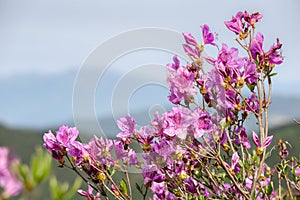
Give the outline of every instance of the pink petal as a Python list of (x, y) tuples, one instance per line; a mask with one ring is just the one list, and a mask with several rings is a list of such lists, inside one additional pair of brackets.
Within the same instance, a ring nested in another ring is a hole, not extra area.
[(239, 161), (239, 156), (237, 152), (235, 152), (232, 156), (231, 168), (232, 166), (233, 170), (238, 163)]
[(267, 147), (271, 144), (273, 136), (268, 136), (264, 141), (262, 145), (262, 149), (266, 148)]
[(196, 53), (195, 54), (195, 50), (188, 45), (184, 44), (183, 45), (184, 51), (188, 54), (194, 57), (198, 57)]
[(252, 137), (254, 144), (258, 147), (260, 147), (260, 141), (257, 135), (253, 130), (252, 132)]
[(195, 37), (191, 35), (191, 33), (190, 33), (185, 32), (181, 34), (183, 35), (185, 40), (187, 44), (189, 44), (193, 46), (197, 46), (197, 42), (195, 38), (193, 38)]

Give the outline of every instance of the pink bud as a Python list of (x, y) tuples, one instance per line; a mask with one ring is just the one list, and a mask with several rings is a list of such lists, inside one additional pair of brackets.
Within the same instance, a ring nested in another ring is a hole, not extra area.
[(197, 46), (197, 42), (195, 38), (193, 38), (195, 37), (190, 34), (192, 33), (188, 33), (186, 32), (187, 33), (182, 33), (182, 35), (183, 35), (185, 40), (187, 44), (189, 44), (193, 46)]
[(184, 51), (191, 56), (197, 58), (195, 57), (200, 57), (196, 54), (196, 50), (192, 49), (189, 45), (185, 44), (183, 44)]

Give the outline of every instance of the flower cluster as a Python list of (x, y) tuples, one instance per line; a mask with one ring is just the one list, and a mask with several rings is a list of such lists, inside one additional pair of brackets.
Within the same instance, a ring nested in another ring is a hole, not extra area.
[[(79, 132), (76, 127), (70, 128), (64, 124), (57, 130), (55, 135), (50, 131), (43, 136), (44, 142), (44, 147), (50, 151), (54, 159), (58, 160), (60, 167), (68, 167), (74, 169), (79, 176), (84, 177), (80, 174), (80, 170), (83, 171), (88, 175), (88, 179), (95, 183), (101, 183), (113, 174), (117, 168), (122, 171), (121, 164), (132, 165), (137, 164), (137, 157), (135, 151), (129, 148), (125, 148), (125, 145), (129, 142), (120, 140), (110, 140), (96, 137), (94, 137), (86, 144), (77, 140)], [(120, 136), (130, 136), (130, 131), (135, 130), (130, 127), (136, 124), (131, 121), (131, 116), (118, 121), (118, 125), (123, 132), (119, 133)], [(84, 196), (88, 199), (100, 199), (100, 194), (99, 192), (94, 196), (92, 190), (99, 190), (93, 184), (89, 184), (89, 188), (88, 192), (79, 189), (78, 193), (82, 196)], [(110, 186), (112, 191), (113, 189), (118, 187), (113, 181)], [(70, 163), (72, 166), (67, 166), (66, 161)], [(116, 193), (122, 193), (117, 188)], [(103, 187), (101, 193), (105, 194)], [(81, 169), (77, 170), (77, 168)]]
[(19, 163), (19, 159), (14, 155), (12, 153), (8, 148), (4, 147), (0, 147), (0, 187), (3, 188), (3, 193), (0, 197), (2, 196), (4, 199), (10, 197), (16, 196), (22, 191), (23, 187), (22, 183), (18, 180), (14, 172), (13, 171), (13, 167), (15, 167)]
[[(267, 51), (263, 50), (264, 36), (259, 32), (255, 35), (255, 24), (262, 19), (262, 15), (257, 12), (250, 14), (246, 11), (239, 12), (229, 21), (225, 22), (226, 28), (238, 35), (237, 42), (248, 56), (240, 56), (238, 48), (229, 47), (225, 44), (217, 45), (215, 34), (211, 32), (208, 25), (201, 26), (202, 32), (202, 41), (198, 42), (191, 33), (183, 33), (184, 41), (183, 48), (192, 61), (182, 65), (178, 57), (173, 56), (173, 62), (167, 65), (168, 75), (167, 79), (170, 89), (170, 94), (168, 98), (174, 105), (171, 110), (160, 115), (156, 113), (153, 120), (146, 126), (138, 127), (134, 119), (129, 115), (116, 121), (120, 131), (115, 140), (94, 137), (87, 144), (77, 141), (78, 133), (77, 129), (63, 126), (56, 132), (56, 136), (50, 131), (44, 135), (44, 146), (52, 152), (52, 156), (57, 159), (62, 167), (66, 166), (66, 160), (71, 164), (71, 168), (87, 182), (89, 186), (88, 193), (81, 190), (77, 192), (88, 199), (98, 199), (102, 196), (107, 199), (109, 192), (118, 199), (133, 199), (127, 168), (134, 167), (141, 170), (144, 181), (142, 186), (135, 185), (145, 200), (148, 189), (152, 190), (153, 195), (152, 199), (275, 199), (282, 196), (281, 191), (274, 188), (273, 177), (275, 172), (287, 180), (289, 196), (293, 197), (292, 189), (300, 192), (300, 169), (299, 162), (295, 160), (289, 162), (285, 161), (288, 151), (284, 142), (278, 143), (277, 148), (280, 152), (281, 162), (274, 168), (269, 167), (265, 161), (270, 155), (267, 148), (271, 145), (273, 137), (268, 134), (268, 110), (271, 100), (272, 79), (274, 66), (283, 63), (281, 52), (282, 44), (278, 41)], [(246, 129), (245, 122), (251, 114), (257, 119), (259, 134)], [(219, 52), (214, 56), (202, 56), (207, 45), (211, 45)], [(116, 169), (124, 172), (125, 177), (116, 183), (113, 178)], [(142, 152), (142, 158), (138, 160), (134, 146), (138, 145)], [(294, 179), (291, 181), (287, 179), (287, 168), (290, 168)], [(212, 70), (206, 72), (203, 66), (205, 62), (212, 66)], [(98, 191), (96, 195), (92, 194), (94, 190)], [(84, 177), (81, 172), (86, 172)], [(250, 142), (252, 133), (252, 143)]]

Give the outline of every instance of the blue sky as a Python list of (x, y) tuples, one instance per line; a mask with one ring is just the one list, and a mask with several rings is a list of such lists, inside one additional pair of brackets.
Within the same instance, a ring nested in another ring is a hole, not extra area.
[[(299, 88), (300, 82), (298, 60), (300, 41), (299, 35), (300, 1), (296, 0), (282, 1), (266, 0), (240, 1), (234, 0), (220, 1), (216, 0), (210, 1), (136, 1), (105, 1), (54, 0), (50, 1), (30, 0), (26, 1), (2, 0), (0, 4), (0, 68), (0, 88), (3, 95), (0, 101), (0, 109), (5, 112), (0, 113), (0, 121), (10, 125), (43, 127), (53, 124), (61, 123), (72, 118), (72, 95), (75, 78), (82, 64), (92, 51), (98, 46), (110, 38), (123, 32), (146, 27), (154, 27), (173, 30), (180, 32), (189, 31), (200, 38), (200, 25), (206, 23), (210, 25), (211, 29), (219, 34), (219, 44), (226, 41), (230, 46), (235, 45), (233, 39), (234, 35), (225, 28), (224, 21), (230, 19), (238, 10), (259, 11), (264, 15), (263, 21), (256, 27), (265, 35), (265, 46), (266, 50), (278, 36), (283, 44), (284, 63), (276, 69), (280, 76), (274, 78), (274, 95), (281, 96), (300, 96)], [(109, 98), (111, 89), (126, 68), (152, 62), (164, 64), (170, 62), (173, 55), (156, 51), (149, 51), (125, 56), (112, 64), (111, 71), (106, 76), (105, 88), (102, 93), (97, 92), (98, 102), (95, 106), (98, 112), (107, 113), (111, 111)], [(130, 100), (125, 99), (133, 109), (148, 105), (166, 101), (167, 91), (148, 88), (149, 92), (136, 92)], [(145, 73), (145, 77), (150, 75)]]

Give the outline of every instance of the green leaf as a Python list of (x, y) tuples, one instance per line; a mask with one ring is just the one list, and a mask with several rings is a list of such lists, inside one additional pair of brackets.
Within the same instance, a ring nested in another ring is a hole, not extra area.
[(222, 131), (223, 131), (230, 125), (230, 121), (229, 121), (226, 123), (221, 124)]
[(135, 185), (138, 191), (142, 194), (143, 194), (143, 192), (139, 184), (137, 183), (135, 183)]
[(112, 167), (109, 167), (108, 172), (110, 176), (113, 176), (115, 174), (116, 170), (111, 168)]
[(199, 200), (205, 200), (205, 199), (204, 195), (200, 195), (199, 198)]
[(271, 195), (271, 194), (273, 190), (273, 182), (271, 182), (266, 189), (266, 191), (267, 195)]
[(56, 200), (61, 198), (61, 194), (60, 189), (58, 186), (58, 183), (56, 177), (51, 177), (49, 183), (51, 195), (53, 200)]
[(35, 184), (32, 177), (32, 174), (31, 174), (28, 166), (24, 164), (20, 164), (18, 167), (18, 170), (21, 176), (22, 180), (23, 183), (25, 187), (28, 191), (32, 190), (35, 186)]
[(38, 184), (45, 180), (49, 176), (51, 169), (51, 162), (52, 160), (49, 154), (46, 152), (45, 152), (41, 147), (36, 149), (35, 154), (32, 155), (31, 160), (30, 166), (33, 179), (36, 184)]
[(277, 75), (279, 73), (273, 73), (269, 74), (269, 78), (270, 77)]
[(224, 181), (226, 180), (226, 173), (224, 171), (223, 173), (219, 173), (218, 176), (220, 178)]
[(80, 187), (82, 183), (82, 179), (79, 177), (77, 177), (74, 182), (71, 189), (70, 189), (66, 192), (64, 196), (64, 200), (71, 200), (77, 192), (77, 191)]
[(293, 165), (292, 170), (291, 177), (292, 181), (296, 181), (295, 171), (295, 167)]
[(255, 85), (253, 85), (246, 83), (247, 86), (251, 92), (253, 92), (255, 87)]
[(18, 166), (19, 175), (20, 174), (22, 178), (24, 183), (25, 183), (28, 178), (27, 177), (27, 172), (26, 167), (28, 166), (20, 164)]
[(123, 179), (120, 181), (120, 188), (123, 194), (127, 194), (128, 188), (126, 181)]
[(49, 182), (52, 198), (54, 200), (61, 200), (65, 199), (64, 195), (65, 196), (69, 189), (69, 184), (67, 183), (59, 183), (56, 178), (57, 177), (51, 177)]

